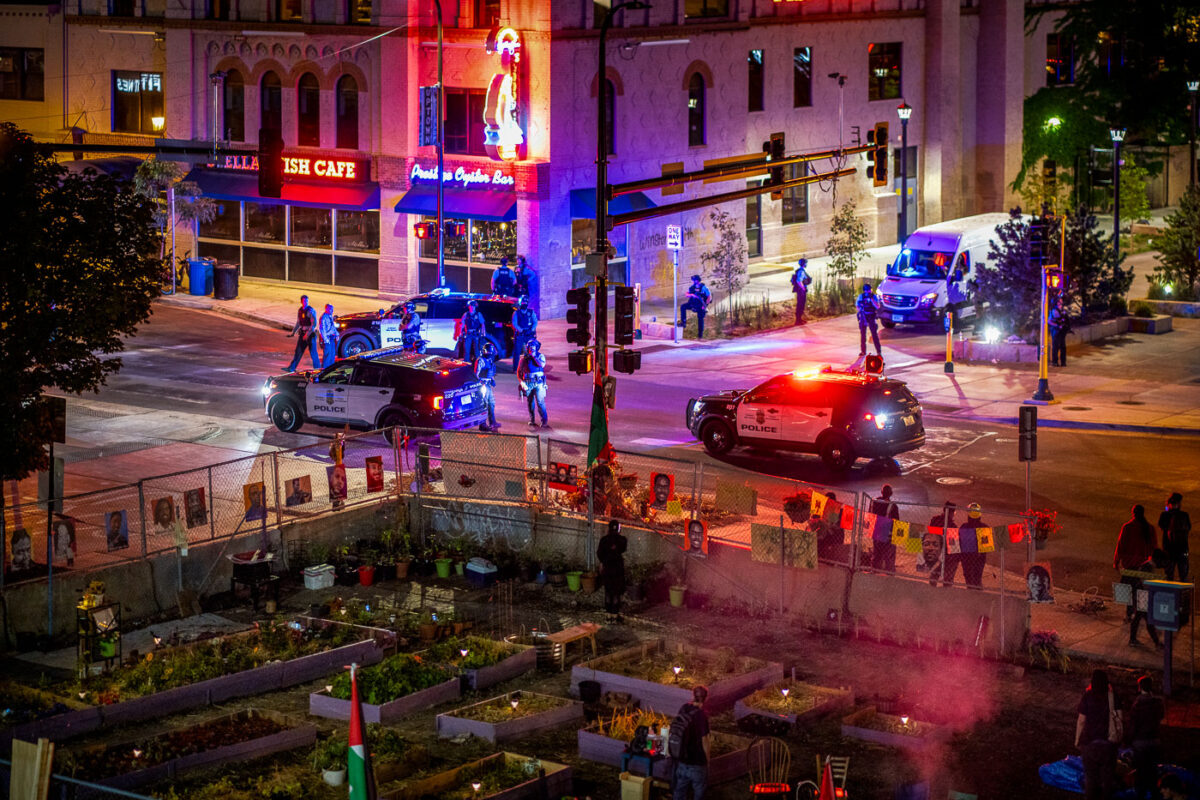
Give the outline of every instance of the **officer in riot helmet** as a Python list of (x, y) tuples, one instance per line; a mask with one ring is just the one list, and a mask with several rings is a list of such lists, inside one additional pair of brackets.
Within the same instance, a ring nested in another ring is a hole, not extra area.
[(462, 349), (461, 358), (469, 363), (473, 363), (478, 356), (484, 337), (485, 321), (482, 315), (478, 310), (478, 303), (474, 300), (469, 300), (467, 304), (467, 310), (460, 320), (459, 333), (459, 339)]
[(540, 351), (540, 342), (535, 339), (529, 341), (518, 365), (517, 374), (520, 392), (527, 400), (530, 427), (537, 427), (535, 420), (535, 407), (541, 418), (541, 427), (546, 428), (550, 427), (545, 403), (546, 389), (546, 379), (545, 372), (546, 358)]
[(487, 422), (480, 425), (480, 429), (486, 431), (496, 431), (500, 426), (495, 419), (495, 402), (494, 395), (496, 368), (496, 354), (494, 344), (489, 340), (485, 340), (482, 346), (480, 355), (474, 365), (475, 373), (483, 388), (484, 398), (488, 416)]
[(529, 298), (526, 294), (519, 298), (517, 308), (513, 311), (512, 322), (514, 333), (514, 340), (512, 370), (515, 374), (521, 356), (524, 352), (528, 343), (536, 338), (537, 333), (538, 317), (535, 311), (529, 306)]
[(873, 293), (871, 282), (863, 282), (861, 292), (856, 301), (856, 312), (860, 333), (860, 357), (866, 355), (866, 341), (867, 329), (870, 329), (872, 340), (877, 356), (881, 356), (881, 346), (878, 331), (877, 322), (879, 307), (879, 298)]
[(424, 352), (424, 343), (421, 337), (421, 318), (416, 309), (416, 304), (410, 300), (404, 304), (404, 313), (401, 319), (402, 341), (402, 347), (406, 350)]

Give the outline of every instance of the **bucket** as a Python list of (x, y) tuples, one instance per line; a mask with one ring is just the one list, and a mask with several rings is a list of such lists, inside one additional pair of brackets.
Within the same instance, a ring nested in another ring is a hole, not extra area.
[(572, 571), (566, 573), (567, 586), (570, 591), (575, 592), (579, 592), (581, 588), (581, 583), (582, 571)]
[(595, 703), (599, 701), (601, 694), (601, 685), (598, 681), (590, 680), (582, 680), (579, 684), (580, 699), (586, 703)]
[(465, 572), (465, 562), (461, 561), (456, 561), (454, 564), (455, 570), (455, 574), (459, 576), (464, 576)]
[(452, 564), (452, 560), (447, 558), (435, 559), (436, 576), (440, 578), (449, 578)]
[(684, 599), (686, 591), (686, 587), (681, 585), (672, 585), (669, 590), (669, 595), (670, 605), (673, 607), (682, 607), (684, 604)]
[(545, 632), (535, 630), (529, 634), (511, 635), (504, 638), (506, 642), (531, 646), (535, 648), (538, 669), (549, 670), (559, 670), (563, 645), (549, 641)]
[(360, 566), (358, 569), (358, 576), (360, 585), (366, 587), (373, 585), (376, 568), (373, 566)]

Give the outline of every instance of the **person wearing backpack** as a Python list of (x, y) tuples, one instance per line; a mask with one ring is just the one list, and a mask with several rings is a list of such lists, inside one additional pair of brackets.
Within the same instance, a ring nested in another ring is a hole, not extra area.
[(807, 259), (801, 257), (791, 279), (792, 292), (796, 295), (795, 318), (795, 325), (799, 326), (808, 323), (805, 314), (808, 289), (812, 282), (812, 278), (807, 272)]
[(688, 800), (690, 787), (692, 800), (703, 800), (706, 790), (710, 741), (709, 718), (703, 707), (708, 695), (708, 689), (700, 684), (693, 688), (693, 702), (683, 705), (671, 724), (668, 741), (668, 754), (674, 761), (673, 800)]

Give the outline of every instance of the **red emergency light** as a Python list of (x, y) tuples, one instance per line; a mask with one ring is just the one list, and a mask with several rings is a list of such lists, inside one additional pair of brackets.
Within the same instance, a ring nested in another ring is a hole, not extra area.
[(414, 224), (414, 236), (418, 239), (431, 239), (436, 237), (437, 231), (436, 223), (432, 222), (419, 222)]

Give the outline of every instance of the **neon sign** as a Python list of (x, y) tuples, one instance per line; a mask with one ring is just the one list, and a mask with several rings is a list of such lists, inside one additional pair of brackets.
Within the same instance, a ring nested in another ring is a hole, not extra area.
[(359, 163), (355, 160), (349, 159), (333, 159), (302, 156), (304, 157), (283, 157), (284, 175), (313, 176), (338, 180), (356, 181), (360, 180), (358, 172)]
[(521, 55), (520, 33), (511, 28), (496, 28), (489, 33), (486, 45), (486, 53), (501, 55), (501, 69), (492, 77), (487, 94), (484, 112), (484, 144), (486, 152), (493, 160), (508, 161), (524, 159), (526, 143), (520, 121), (518, 67)]
[[(477, 184), (489, 188), (498, 188), (509, 189), (515, 185), (515, 177), (497, 169), (493, 172), (486, 172), (478, 167), (470, 171), (466, 167), (460, 166), (452, 171), (448, 168), (443, 171), (442, 180), (443, 184), (469, 187)], [(410, 177), (411, 183), (434, 183), (437, 179), (437, 167), (422, 168), (419, 164), (414, 164)]]

